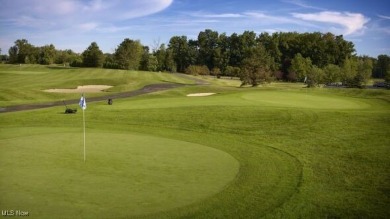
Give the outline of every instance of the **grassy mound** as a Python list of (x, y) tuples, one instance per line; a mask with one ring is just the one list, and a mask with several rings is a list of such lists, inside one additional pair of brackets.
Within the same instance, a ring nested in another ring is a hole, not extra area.
[[(31, 217), (48, 218), (61, 216), (68, 218), (76, 216), (84, 218), (89, 217), (110, 217), (114, 211), (116, 217), (139, 215), (164, 211), (193, 203), (209, 197), (219, 192), (230, 182), (234, 179), (238, 171), (238, 162), (228, 154), (216, 149), (182, 141), (131, 133), (124, 134), (95, 132), (87, 133), (87, 161), (83, 163), (83, 156), (82, 133), (67, 132), (43, 129), (38, 129), (34, 131), (47, 134), (27, 135), (35, 129), (30, 128), (22, 130), (17, 128), (18, 137), (8, 138), (0, 140), (1, 167), (0, 174), (4, 176), (0, 179), (1, 207), (7, 209), (24, 209), (29, 211)], [(17, 130), (11, 128), (0, 136), (9, 136)]]

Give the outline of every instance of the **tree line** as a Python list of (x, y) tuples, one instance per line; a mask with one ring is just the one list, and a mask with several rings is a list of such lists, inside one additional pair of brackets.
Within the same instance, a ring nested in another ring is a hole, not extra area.
[(92, 42), (81, 54), (76, 53), (71, 50), (58, 50), (51, 44), (40, 47), (32, 46), (26, 39), (15, 40), (15, 45), (10, 48), (6, 59), (7, 63), (63, 64), (75, 67), (97, 67), (133, 70), (179, 72), (196, 75), (207, 75), (235, 77), (239, 77), (243, 85), (248, 84), (253, 86), (273, 80), (296, 81), (306, 82), (310, 86), (316, 86), (320, 84), (339, 82), (352, 87), (363, 87), (371, 77), (384, 78), (390, 82), (390, 57), (386, 55), (380, 55), (376, 58), (365, 56), (356, 56), (353, 43), (345, 40), (342, 35), (337, 36), (331, 33), (325, 33), (315, 32), (311, 33), (281, 32), (271, 34), (267, 33), (256, 34), (252, 31), (246, 31), (241, 34), (234, 33), (229, 36), (225, 33), (220, 34), (216, 31), (206, 29), (198, 34), (197, 39), (189, 39), (185, 36), (172, 36), (168, 44), (155, 45), (152, 49), (141, 44), (139, 40), (124, 39), (122, 43), (116, 48), (114, 53), (103, 53), (96, 42)]

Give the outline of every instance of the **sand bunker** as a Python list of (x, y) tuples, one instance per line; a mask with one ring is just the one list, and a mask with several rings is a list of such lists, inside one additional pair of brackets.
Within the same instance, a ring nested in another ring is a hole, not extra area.
[(94, 93), (101, 92), (106, 89), (110, 88), (113, 86), (105, 85), (86, 85), (84, 86), (79, 86), (75, 89), (53, 89), (43, 90), (46, 92), (66, 93)]
[(208, 96), (216, 94), (214, 93), (192, 93), (194, 94), (189, 94), (186, 96), (191, 97), (197, 97)]

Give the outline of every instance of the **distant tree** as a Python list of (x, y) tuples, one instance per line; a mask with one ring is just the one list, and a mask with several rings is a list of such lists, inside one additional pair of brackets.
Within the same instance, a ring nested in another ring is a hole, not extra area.
[(310, 58), (305, 58), (299, 53), (295, 55), (291, 62), (291, 67), (290, 65), (289, 72), (291, 73), (295, 73), (298, 81), (304, 81), (304, 80), (309, 74), (312, 68), (312, 63)]
[(9, 49), (9, 55), (10, 57), (9, 62), (12, 63), (24, 63), (33, 64), (37, 63), (39, 53), (39, 49), (30, 44), (26, 39), (20, 39), (15, 41), (15, 45), (13, 46)]
[(219, 77), (221, 75), (221, 71), (218, 67), (214, 67), (210, 72), (210, 74), (216, 77)]
[(199, 58), (198, 63), (201, 65), (205, 65), (210, 69), (215, 68), (213, 67), (216, 66), (215, 60), (216, 62), (216, 56), (220, 56), (220, 52), (216, 52), (217, 46), (218, 48), (219, 39), (219, 35), (217, 31), (213, 31), (209, 29), (204, 30), (206, 31), (201, 31), (198, 36), (199, 54)]
[(272, 57), (268, 54), (264, 47), (259, 43), (257, 46), (247, 51), (247, 57), (242, 61), (240, 79), (242, 83), (241, 86), (249, 84), (253, 86), (257, 86), (261, 83), (270, 82), (272, 78), (271, 75), (271, 67), (273, 63)]
[(167, 71), (172, 72), (177, 72), (177, 65), (174, 60), (174, 56), (172, 50), (169, 50), (169, 48), (166, 52), (165, 60), (164, 65)]
[(295, 72), (291, 71), (291, 73), (290, 71), (286, 77), (288, 81), (292, 82), (296, 82), (298, 79), (297, 74)]
[(280, 66), (281, 64), (282, 53), (281, 52), (279, 49), (279, 40), (276, 34), (273, 34), (272, 37), (269, 33), (263, 32), (265, 33), (262, 33), (258, 36), (257, 41), (263, 45), (274, 60), (276, 65)]
[(138, 70), (139, 69), (141, 60), (144, 53), (144, 49), (140, 41), (136, 41), (126, 38), (118, 47), (115, 51), (114, 55), (115, 59), (115, 61), (120, 69), (134, 70)]
[(189, 65), (185, 71), (186, 74), (195, 75), (209, 75), (210, 73), (210, 72), (207, 66), (205, 65), (199, 66), (201, 65), (190, 65), (190, 67)]
[(166, 49), (165, 44), (161, 44), (158, 49), (157, 48), (154, 52), (154, 54), (157, 60), (157, 70), (160, 71), (164, 71), (168, 70), (166, 64), (167, 53)]
[(188, 43), (187, 38), (186, 36), (175, 36), (171, 38), (169, 42), (168, 49), (171, 53), (174, 63), (175, 61), (177, 71), (181, 72), (185, 72), (185, 71), (189, 65), (193, 64), (193, 59), (197, 59), (196, 58), (190, 51), (190, 47)]
[(228, 65), (237, 67), (241, 65), (241, 60), (242, 62), (243, 56), (241, 46), (240, 38), (238, 34), (237, 33), (233, 33), (229, 38), (229, 60)]
[(372, 60), (368, 57), (362, 57), (358, 60), (358, 64), (357, 73), (355, 79), (356, 83), (358, 87), (364, 87), (368, 84), (367, 83), (371, 77), (373, 68), (373, 64)]
[(48, 65), (52, 64), (55, 62), (56, 58), (57, 52), (53, 44), (49, 44), (51, 45), (42, 46), (44, 47), (38, 48), (40, 49), (39, 56), (39, 61), (38, 59), (39, 64)]
[(67, 65), (74, 67), (81, 67), (82, 65), (82, 58), (80, 54), (76, 53), (69, 49), (67, 50), (65, 50), (57, 52), (57, 59), (56, 63), (58, 64), (62, 64)]
[(9, 63), (13, 64), (18, 62), (18, 47), (16, 46), (12, 46), (12, 48), (11, 46), (8, 52), (9, 54)]
[(148, 67), (149, 55), (149, 47), (147, 46), (143, 46), (143, 53), (141, 57), (140, 63), (139, 70), (148, 71)]
[(341, 74), (343, 82), (349, 87), (358, 87), (360, 88), (365, 86), (370, 78), (372, 73), (373, 65), (372, 61), (370, 58), (364, 57), (351, 57), (353, 58), (349, 58), (345, 59), (344, 63), (341, 69)]
[(85, 67), (101, 67), (103, 66), (104, 58), (103, 52), (99, 49), (99, 47), (96, 42), (92, 42), (88, 48), (82, 53), (83, 65)]
[(390, 84), (390, 65), (389, 67), (386, 73), (385, 72), (385, 77), (384, 77), (386, 82)]
[(357, 63), (358, 65), (356, 58), (352, 57), (353, 58), (347, 58), (345, 59), (341, 68), (341, 74), (340, 74), (342, 82), (348, 86), (353, 87), (357, 86), (355, 83), (355, 78), (357, 74), (357, 67), (358, 69)]
[(104, 55), (105, 58), (103, 59), (105, 60), (103, 66), (103, 68), (115, 69), (119, 69), (119, 67), (115, 60), (114, 54), (106, 53)]
[(214, 67), (218, 67), (223, 73), (225, 69), (226, 69), (229, 63), (230, 55), (230, 38), (224, 33), (223, 33), (219, 35), (218, 43), (218, 47), (214, 50), (214, 57), (213, 64), (214, 62)]
[(283, 72), (279, 70), (277, 72), (276, 70), (273, 74), (276, 80), (280, 81), (284, 79), (283, 74)]
[(148, 57), (147, 67), (147, 71), (153, 71), (151, 72), (157, 71), (158, 67), (158, 62), (157, 57), (152, 54), (149, 54)]
[(227, 66), (225, 70), (224, 75), (234, 78), (232, 77), (239, 77), (240, 75), (240, 73), (241, 69), (239, 67)]
[(336, 48), (335, 57), (336, 57), (335, 64), (341, 66), (346, 59), (350, 59), (354, 54), (356, 50), (355, 51), (354, 45), (352, 42), (344, 40), (342, 35), (338, 35), (340, 36), (336, 36), (335, 40), (336, 46), (337, 44)]
[(320, 68), (314, 65), (308, 72), (306, 83), (308, 86), (309, 87), (314, 87), (324, 83), (324, 71)]
[(339, 66), (332, 64), (328, 64), (328, 65), (324, 67), (324, 81), (325, 83), (329, 83), (340, 82), (341, 80), (341, 71)]
[(390, 69), (390, 56), (386, 55), (379, 55), (377, 58), (377, 60), (374, 66), (373, 75), (373, 77), (380, 78), (384, 78), (386, 74)]
[(77, 55), (77, 56), (72, 57), (70, 64), (71, 67), (83, 67), (83, 57), (81, 55)]

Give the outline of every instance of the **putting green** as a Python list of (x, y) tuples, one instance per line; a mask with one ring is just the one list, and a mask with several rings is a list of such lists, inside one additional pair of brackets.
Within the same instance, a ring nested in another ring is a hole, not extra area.
[[(94, 132), (87, 132), (86, 151), (86, 163), (83, 162), (83, 134), (60, 130), (41, 129), (47, 133), (39, 133), (40, 129), (28, 128), (19, 130), (1, 130), (0, 140), (0, 191), (1, 195), (0, 202), (1, 209), (17, 209), (28, 211), (31, 218), (72, 218), (76, 216), (82, 218), (97, 218), (124, 217), (154, 213), (168, 210), (200, 201), (221, 191), (235, 178), (239, 168), (239, 163), (231, 155), (216, 149), (197, 144), (169, 139), (133, 133), (129, 134)], [(1, 139), (1, 136), (14, 136), (6, 139)]]
[(319, 109), (357, 109), (366, 108), (370, 107), (370, 105), (360, 100), (352, 98), (344, 97), (333, 95), (321, 95), (317, 93), (311, 94), (308, 92), (294, 92), (290, 91), (286, 92), (274, 91), (258, 91), (256, 92), (249, 92), (242, 95), (242, 98), (246, 100), (255, 101), (259, 104), (264, 106), (289, 107), (308, 108)]

